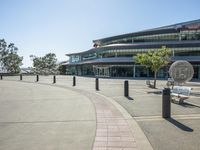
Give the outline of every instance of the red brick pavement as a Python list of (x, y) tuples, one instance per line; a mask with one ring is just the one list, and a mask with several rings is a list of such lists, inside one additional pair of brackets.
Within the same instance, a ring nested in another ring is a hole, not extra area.
[(137, 146), (132, 131), (131, 131), (127, 122), (123, 117), (121, 113), (109, 102), (107, 101), (102, 97), (98, 95), (94, 94), (89, 94), (90, 99), (91, 99), (95, 106), (96, 110), (97, 124), (96, 135), (93, 146), (93, 150), (137, 150)]

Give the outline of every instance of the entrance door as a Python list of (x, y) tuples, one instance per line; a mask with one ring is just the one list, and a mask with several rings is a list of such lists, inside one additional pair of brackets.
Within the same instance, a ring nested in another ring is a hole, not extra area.
[(96, 67), (96, 74), (94, 75), (101, 77), (109, 77), (110, 75), (109, 71), (109, 67)]

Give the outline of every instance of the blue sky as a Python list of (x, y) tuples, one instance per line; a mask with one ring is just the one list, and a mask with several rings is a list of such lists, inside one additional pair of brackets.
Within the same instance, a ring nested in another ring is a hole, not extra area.
[(92, 40), (131, 32), (135, 32), (140, 30), (158, 27), (191, 20), (200, 19), (200, 15), (199, 11), (200, 5), (200, 0), (120, 0), (0, 0), (0, 13), (1, 17), (0, 26), (0, 39), (4, 38), (8, 43), (13, 42), (19, 49), (18, 53), (24, 57), (23, 63), (25, 67), (33, 65), (28, 55), (34, 54), (32, 55), (42, 56), (50, 52), (55, 53), (60, 61), (68, 59), (65, 55), (66, 53), (70, 53), (82, 51), (92, 48)]

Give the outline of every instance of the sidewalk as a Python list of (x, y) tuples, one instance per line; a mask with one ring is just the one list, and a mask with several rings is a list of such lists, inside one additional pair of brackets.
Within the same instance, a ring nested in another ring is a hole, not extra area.
[[(113, 149), (117, 150), (130, 149), (147, 149), (164, 150), (172, 149), (175, 150), (197, 150), (200, 146), (199, 140), (200, 136), (200, 110), (198, 104), (199, 104), (200, 86), (191, 86), (193, 89), (191, 95), (187, 101), (182, 105), (171, 103), (171, 119), (162, 119), (162, 95), (160, 91), (166, 86), (166, 81), (162, 80), (157, 81), (158, 89), (152, 89), (147, 86), (144, 80), (129, 80), (129, 98), (124, 97), (124, 79), (99, 79), (99, 91), (95, 91), (95, 78), (80, 77), (76, 77), (76, 86), (72, 86), (73, 80), (73, 76), (57, 76), (55, 85), (53, 82), (53, 76), (40, 76), (40, 79), (38, 83), (35, 82), (36, 78), (35, 76), (24, 76), (23, 81), (19, 81), (19, 76), (17, 77), (4, 77), (2, 83), (4, 80), (16, 81), (24, 83), (26, 82), (31, 83), (32, 86), (42, 85), (48, 87), (59, 88), (58, 93), (61, 88), (64, 90), (72, 91), (83, 97), (83, 101), (85, 101), (85, 97), (92, 105), (94, 110), (92, 113), (97, 121), (97, 127), (95, 122), (95, 130), (94, 128), (90, 149), (105, 150)], [(66, 98), (68, 94), (67, 91), (65, 96)], [(191, 102), (196, 105), (190, 105)], [(97, 112), (96, 116), (95, 110)]]
[[(54, 88), (58, 87), (68, 91), (65, 96), (69, 97), (69, 93), (73, 92), (80, 96), (87, 97), (87, 100), (86, 99), (70, 96), (72, 99), (81, 100), (82, 104), (89, 99), (93, 104), (94, 108), (92, 109), (96, 110), (96, 133), (95, 131), (96, 137), (93, 132), (93, 140), (90, 132), (91, 137), (86, 140), (89, 148), (82, 147), (82, 149), (105, 150), (135, 150), (139, 149), (144, 150), (151, 150), (152, 148), (149, 142), (144, 134), (136, 122), (126, 111), (126, 110), (113, 100), (98, 93), (93, 90), (88, 91), (88, 85), (85, 89), (67, 86), (61, 82), (54, 84), (49, 83), (49, 79), (45, 78), (38, 84), (34, 84), (34, 86), (38, 85), (39, 86), (44, 86), (39, 84), (44, 84), (49, 85), (45, 87), (49, 87)], [(86, 120), (92, 122), (92, 128), (86, 126), (83, 130), (90, 131), (94, 131), (95, 127), (93, 122), (95, 119), (91, 117), (92, 119)], [(86, 106), (84, 104), (80, 105), (78, 101), (76, 104), (81, 109)], [(90, 108), (92, 110), (86, 110), (90, 112), (90, 116), (95, 115), (95, 112)], [(69, 113), (72, 114), (71, 111), (75, 111), (72, 109), (66, 110), (65, 115)], [(94, 142), (92, 148), (89, 143)], [(31, 79), (26, 82), (33, 82), (33, 79)], [(83, 127), (80, 127), (77, 132), (83, 129)], [(72, 136), (74, 141), (78, 140)], [(81, 113), (85, 114), (84, 109)], [(79, 142), (81, 146), (83, 144)], [(19, 84), (24, 84), (22, 83), (16, 83)], [(48, 91), (46, 91), (47, 96)], [(80, 136), (82, 137), (82, 132)], [(74, 149), (73, 147), (69, 149)], [(33, 85), (32, 83), (29, 85)], [(58, 93), (55, 95), (59, 95)], [(57, 108), (58, 110), (61, 108)], [(75, 144), (76, 142), (74, 142), (74, 146)]]
[(74, 90), (85, 95), (90, 98), (90, 100), (94, 103), (96, 110), (97, 125), (95, 141), (94, 140), (93, 150), (152, 150), (152, 148), (149, 142), (143, 132), (138, 125), (134, 119), (128, 114), (126, 110), (113, 100), (102, 95), (98, 93), (91, 92), (80, 89), (72, 89)]

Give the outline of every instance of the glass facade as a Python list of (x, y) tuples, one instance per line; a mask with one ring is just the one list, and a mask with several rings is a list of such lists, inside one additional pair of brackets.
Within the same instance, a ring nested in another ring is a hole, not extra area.
[[(88, 76), (92, 76), (117, 77), (131, 77), (135, 78), (140, 77), (153, 77), (153, 72), (143, 66), (139, 66), (134, 62), (134, 58), (138, 53), (142, 53), (151, 50), (153, 51), (164, 46), (172, 50), (172, 57), (176, 59), (185, 59), (189, 61), (193, 64), (195, 73), (194, 78), (200, 79), (200, 19), (195, 21), (187, 22), (169, 26), (139, 32), (127, 34), (111, 37), (94, 41), (95, 47), (87, 51), (76, 54), (69, 54), (68, 56), (70, 57), (68, 66), (66, 66), (66, 74), (72, 74)], [(159, 70), (158, 77), (163, 78), (168, 77), (168, 66)], [(197, 58), (199, 55), (199, 59)]]

